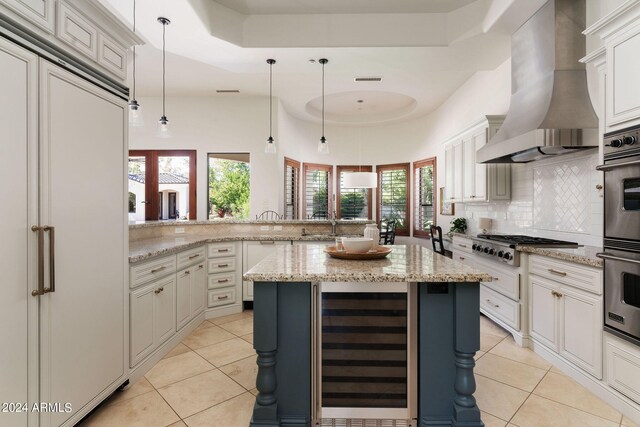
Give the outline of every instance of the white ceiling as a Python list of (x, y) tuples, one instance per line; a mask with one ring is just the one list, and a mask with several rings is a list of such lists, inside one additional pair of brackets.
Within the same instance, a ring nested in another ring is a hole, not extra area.
[[(326, 68), (326, 119), (337, 124), (376, 123), (406, 120), (431, 113), (475, 72), (494, 69), (510, 56), (510, 38), (504, 29), (516, 26), (534, 11), (531, 4), (540, 0), (217, 0), (137, 0), (137, 31), (148, 43), (137, 48), (137, 97), (161, 95), (161, 59), (162, 27), (156, 20), (158, 16), (167, 16), (173, 22), (167, 28), (167, 96), (268, 96), (268, 57), (278, 60), (273, 67), (274, 96), (278, 97), (289, 113), (302, 120), (317, 121), (319, 97), (321, 93), (321, 66), (309, 59), (329, 58)], [(130, 23), (132, 15), (132, 0), (99, 0), (124, 20)], [(251, 11), (255, 8), (271, 13), (281, 13), (284, 6), (292, 6), (302, 15), (244, 15), (240, 14), (219, 3)], [(361, 8), (366, 4), (375, 5), (381, 12), (375, 14), (355, 15), (343, 14), (348, 7)], [(425, 10), (449, 10), (455, 5), (462, 6), (447, 13), (385, 13), (421, 7)], [(355, 76), (383, 76), (383, 82), (355, 83)], [(318, 3), (333, 14), (328, 21), (325, 15), (313, 15)], [(528, 4), (519, 16), (508, 3)], [(241, 94), (216, 94), (217, 89), (239, 89)], [(337, 27), (328, 39), (319, 28)], [(511, 11), (509, 26), (499, 19)], [(353, 96), (366, 102), (354, 107)], [(376, 19), (385, 22), (384, 28), (377, 28)], [(254, 47), (257, 39), (266, 47)], [(334, 35), (344, 31), (344, 38)], [(497, 9), (499, 13), (489, 17)]]

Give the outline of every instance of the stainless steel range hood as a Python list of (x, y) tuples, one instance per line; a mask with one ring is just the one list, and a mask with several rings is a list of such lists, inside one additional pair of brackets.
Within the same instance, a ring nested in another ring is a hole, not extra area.
[(586, 6), (584, 0), (549, 0), (542, 8), (512, 35), (512, 92), (509, 111), (501, 128), (488, 144), (478, 150), (476, 157), (479, 163), (519, 163), (533, 161), (547, 156), (568, 153), (580, 149), (597, 147), (598, 118), (593, 109), (588, 92), (585, 65), (578, 61), (585, 55), (585, 37), (582, 33), (585, 27)]

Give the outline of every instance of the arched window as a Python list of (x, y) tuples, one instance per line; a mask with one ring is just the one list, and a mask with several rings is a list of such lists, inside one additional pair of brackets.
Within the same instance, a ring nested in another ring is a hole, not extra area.
[(132, 192), (128, 192), (128, 212), (131, 213), (135, 213), (136, 211), (136, 194)]

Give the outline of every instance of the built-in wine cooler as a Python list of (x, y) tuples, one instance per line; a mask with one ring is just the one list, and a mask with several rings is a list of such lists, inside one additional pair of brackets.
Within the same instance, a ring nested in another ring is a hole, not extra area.
[(399, 283), (320, 283), (314, 286), (314, 353), (312, 405), (315, 425), (325, 427), (410, 427), (417, 416), (417, 362), (416, 358), (417, 300), (415, 296), (415, 284)]

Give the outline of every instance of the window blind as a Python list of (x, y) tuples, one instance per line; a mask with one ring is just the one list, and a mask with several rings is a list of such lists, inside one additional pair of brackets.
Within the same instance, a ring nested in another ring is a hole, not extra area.
[(362, 171), (363, 172), (371, 172), (371, 166), (337, 166), (339, 179), (338, 198), (339, 207), (338, 214), (341, 219), (371, 219), (370, 196), (370, 189), (362, 188), (345, 188), (343, 182), (345, 173)]
[(305, 165), (305, 213), (308, 219), (328, 219), (330, 214), (330, 180), (331, 174), (330, 170), (331, 166), (321, 165)]
[(399, 165), (377, 166), (379, 183), (378, 212), (378, 220), (384, 222), (391, 219), (396, 220), (396, 228), (397, 234), (408, 234), (409, 214), (408, 206), (409, 202), (408, 197), (409, 193), (408, 188), (409, 164), (403, 164)]
[(435, 180), (435, 159), (422, 161), (414, 163), (415, 197), (414, 207), (415, 211), (414, 235), (428, 236), (430, 232), (430, 226), (435, 224), (435, 198), (434, 194)]
[(285, 184), (284, 192), (285, 196), (284, 219), (299, 219), (299, 189), (300, 167), (300, 163), (289, 159), (285, 158), (285, 173), (284, 186)]

